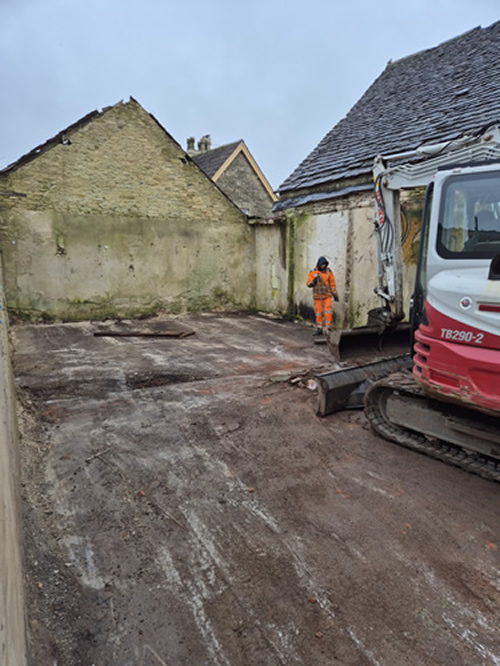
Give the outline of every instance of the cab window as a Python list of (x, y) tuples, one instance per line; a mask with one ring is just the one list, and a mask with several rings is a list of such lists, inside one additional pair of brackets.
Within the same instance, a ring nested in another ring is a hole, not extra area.
[(444, 182), (439, 215), (437, 246), (438, 253), (444, 258), (490, 258), (500, 252), (500, 171), (471, 174), (462, 174), (451, 177)]

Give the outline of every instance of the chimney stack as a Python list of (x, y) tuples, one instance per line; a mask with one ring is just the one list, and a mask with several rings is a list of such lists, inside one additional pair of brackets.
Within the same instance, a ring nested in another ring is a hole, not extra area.
[(197, 147), (195, 147), (195, 138), (191, 137), (187, 138), (186, 142), (187, 146), (186, 152), (192, 157), (211, 150), (211, 138), (209, 134), (201, 136), (198, 142)]
[(209, 134), (202, 136), (198, 142), (198, 153), (206, 152), (210, 150), (211, 148), (211, 138)]

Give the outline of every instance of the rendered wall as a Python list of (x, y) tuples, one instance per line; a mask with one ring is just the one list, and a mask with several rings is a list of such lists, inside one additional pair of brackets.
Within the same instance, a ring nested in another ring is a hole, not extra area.
[(139, 104), (132, 100), (110, 108), (25, 164), (0, 175), (0, 189), (15, 195), (0, 197), (0, 248), (4, 259), (6, 295), (11, 312), (74, 319), (149, 313), (161, 308), (175, 312), (187, 309), (249, 308), (254, 305), (255, 296), (253, 232), (243, 215)]
[(349, 269), (346, 252), (346, 242), (349, 225), (349, 211), (338, 211), (324, 212), (310, 208), (308, 212), (301, 210), (300, 214), (294, 215), (291, 220), (295, 230), (295, 273), (294, 277), (296, 300), (300, 314), (308, 319), (313, 319), (313, 299), (312, 290), (305, 285), (308, 272), (315, 266), (319, 257), (324, 256), (328, 259), (330, 267), (334, 274), (339, 295), (339, 303), (334, 303), (334, 326), (343, 326), (346, 318), (344, 300), (349, 298), (346, 289), (346, 276)]
[(10, 360), (10, 354), (5, 305), (0, 286), (0, 458), (0, 665), (5, 666), (24, 666), (26, 659), (23, 571), (21, 536), (20, 498), (19, 493), (18, 442), (15, 396)]
[[(335, 327), (350, 328), (366, 325), (368, 310), (382, 305), (373, 290), (378, 286), (378, 271), (377, 248), (373, 222), (374, 199), (370, 193), (355, 195), (287, 211), (288, 222), (294, 226), (294, 251), (295, 259), (294, 290), (297, 309), (304, 317), (313, 319), (313, 303), (311, 290), (305, 286), (307, 273), (316, 263), (319, 256), (326, 256), (334, 273), (339, 294), (339, 303), (334, 303)], [(413, 291), (416, 259), (415, 249), (418, 244), (419, 220), (421, 203), (407, 200), (413, 219), (413, 230), (403, 248), (404, 267), (403, 286), (405, 309), (408, 318), (410, 298)]]
[(288, 293), (288, 272), (290, 267), (288, 227), (285, 222), (272, 224), (255, 224), (255, 257), (254, 261), (256, 292), (256, 307), (260, 310), (266, 312), (276, 312), (285, 313), (289, 310)]

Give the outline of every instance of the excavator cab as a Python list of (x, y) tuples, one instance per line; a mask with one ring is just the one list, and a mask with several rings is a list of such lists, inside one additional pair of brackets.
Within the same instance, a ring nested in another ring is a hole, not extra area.
[(426, 391), (443, 400), (455, 402), (489, 413), (500, 414), (500, 284), (497, 276), (500, 263), (500, 161), (487, 164), (448, 168), (436, 174), (430, 216), (424, 223), (424, 233), (419, 264), (413, 318), (415, 327), (414, 370), (415, 379)]

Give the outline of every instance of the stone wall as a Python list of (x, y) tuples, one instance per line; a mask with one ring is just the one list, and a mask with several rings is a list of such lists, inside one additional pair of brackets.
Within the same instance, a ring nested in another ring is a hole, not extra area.
[(217, 183), (221, 189), (229, 194), (231, 198), (240, 209), (248, 211), (247, 214), (251, 216), (266, 218), (271, 218), (272, 214), (272, 201), (270, 195), (242, 152), (240, 152), (218, 179)]
[(110, 107), (90, 120), (74, 127), (55, 144), (43, 148), (30, 159), (0, 173), (0, 189), (11, 194), (0, 198), (0, 245), (5, 265), (5, 286), (9, 309), (14, 313), (71, 319), (149, 313), (161, 308), (174, 313), (186, 309), (249, 308), (255, 305), (254, 233), (245, 216), (189, 158), (167, 132), (135, 100)]

